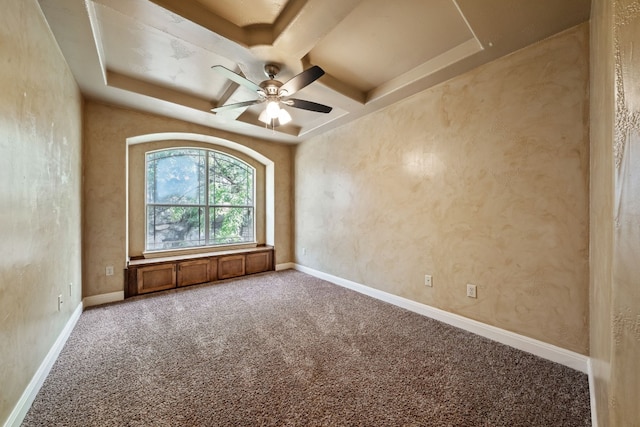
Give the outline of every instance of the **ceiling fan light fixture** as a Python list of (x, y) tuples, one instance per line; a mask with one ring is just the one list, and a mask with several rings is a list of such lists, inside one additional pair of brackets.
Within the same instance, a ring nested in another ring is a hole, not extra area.
[(277, 116), (273, 118), (268, 113), (267, 109), (264, 109), (259, 116), (258, 120), (265, 124), (269, 126), (284, 125), (290, 122), (292, 119), (291, 115), (284, 109), (280, 108)]
[(271, 124), (272, 119), (268, 116), (267, 111), (265, 108), (260, 114), (258, 118), (259, 121), (268, 125)]
[(278, 120), (280, 125), (284, 125), (290, 122), (292, 119), (291, 115), (284, 109), (280, 109), (278, 117)]
[(265, 110), (267, 114), (270, 119), (274, 119), (278, 118), (281, 110), (279, 106), (279, 102), (277, 101), (269, 101), (267, 105)]

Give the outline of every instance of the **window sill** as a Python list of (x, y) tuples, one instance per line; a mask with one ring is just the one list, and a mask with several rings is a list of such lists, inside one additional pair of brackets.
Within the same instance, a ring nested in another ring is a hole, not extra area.
[(166, 257), (201, 254), (205, 254), (229, 251), (230, 250), (254, 248), (260, 245), (255, 242), (251, 243), (244, 243), (224, 245), (208, 246), (204, 246), (180, 249), (165, 249), (145, 251), (142, 252), (142, 256), (135, 257), (131, 257), (131, 259), (138, 259), (142, 258), (146, 259), (155, 258)]
[[(273, 250), (273, 246), (252, 244), (250, 245), (244, 245), (241, 247), (235, 246), (231, 248), (227, 246), (222, 248), (218, 246), (219, 250), (211, 250), (203, 252), (192, 252), (188, 253), (173, 251), (167, 251), (148, 253), (144, 253), (145, 258), (135, 259), (131, 259), (128, 263), (129, 266), (137, 266), (149, 264), (175, 261), (179, 261), (202, 258), (228, 255), (243, 254), (254, 252), (258, 252), (266, 250)], [(157, 256), (151, 256), (152, 254)], [(212, 249), (211, 247), (207, 249)]]

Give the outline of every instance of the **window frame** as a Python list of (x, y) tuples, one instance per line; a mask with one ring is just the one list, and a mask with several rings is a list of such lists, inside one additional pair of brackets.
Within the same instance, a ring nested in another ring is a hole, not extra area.
[[(257, 242), (257, 218), (256, 211), (257, 201), (256, 197), (257, 171), (254, 166), (234, 155), (226, 152), (210, 148), (186, 146), (176, 146), (146, 151), (143, 153), (144, 159), (144, 189), (143, 193), (144, 201), (144, 253), (155, 253), (189, 251), (204, 249), (212, 249), (231, 246), (235, 247), (242, 246), (255, 246)], [(203, 153), (205, 159), (204, 172), (204, 200), (202, 204), (183, 204), (149, 203), (149, 196), (148, 191), (149, 187), (148, 172), (150, 154), (172, 151), (192, 150)], [(150, 206), (155, 207), (175, 207), (204, 209), (204, 238), (205, 244), (201, 245), (153, 249), (149, 249), (149, 223), (148, 218)], [(210, 159), (217, 155), (229, 158), (240, 164), (251, 173), (252, 190), (251, 195), (251, 205), (210, 204), (210, 184), (214, 184), (215, 180), (211, 182), (210, 165)], [(252, 241), (226, 243), (211, 243), (211, 212), (215, 212), (215, 208), (244, 208), (250, 210), (252, 221)]]

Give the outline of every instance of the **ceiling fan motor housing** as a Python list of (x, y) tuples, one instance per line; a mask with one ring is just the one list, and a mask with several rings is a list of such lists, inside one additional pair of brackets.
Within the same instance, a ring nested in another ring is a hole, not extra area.
[(259, 85), (265, 92), (267, 96), (277, 96), (279, 91), (279, 89), (283, 84), (282, 82), (275, 80), (272, 79), (261, 82)]

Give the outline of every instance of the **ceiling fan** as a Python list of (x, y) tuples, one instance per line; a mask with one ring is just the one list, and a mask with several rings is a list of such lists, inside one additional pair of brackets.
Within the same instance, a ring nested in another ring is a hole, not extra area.
[(272, 127), (285, 124), (291, 121), (291, 115), (280, 105), (284, 105), (305, 110), (323, 113), (329, 113), (333, 107), (309, 101), (288, 97), (312, 83), (323, 75), (324, 71), (318, 66), (310, 67), (292, 78), (285, 83), (275, 80), (275, 76), (280, 72), (280, 66), (273, 64), (266, 64), (263, 69), (269, 79), (257, 84), (221, 65), (215, 65), (211, 68), (226, 77), (230, 80), (255, 92), (259, 95), (259, 99), (225, 105), (214, 108), (210, 111), (217, 113), (223, 111), (267, 102), (266, 107), (260, 115), (259, 120)]

